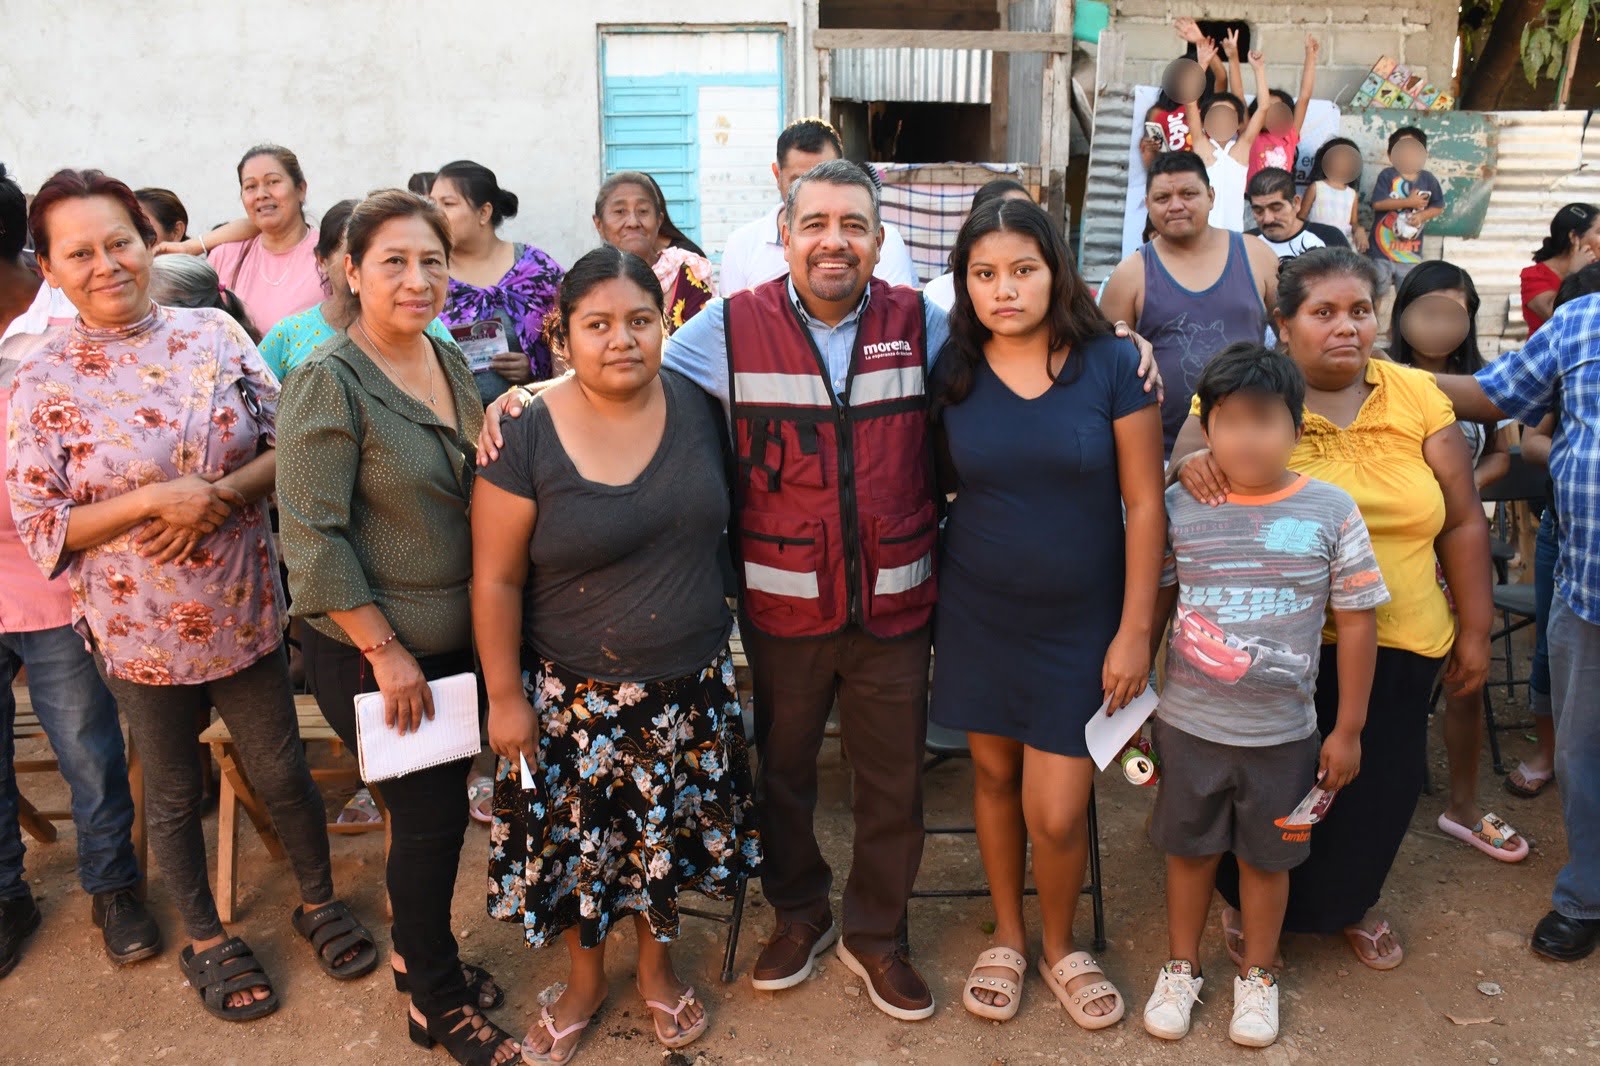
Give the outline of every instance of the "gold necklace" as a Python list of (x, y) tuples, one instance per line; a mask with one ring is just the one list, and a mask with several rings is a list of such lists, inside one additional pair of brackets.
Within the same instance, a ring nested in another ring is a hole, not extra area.
[(425, 400), (409, 386), (403, 376), (387, 358), (380, 347), (366, 330), (359, 318), (355, 326), (407, 394), (431, 407), (436, 405), (436, 390), (434, 382), (433, 365), (431, 359), (427, 364), (426, 370), (428, 377), (429, 394)]
[[(267, 274), (265, 257), (259, 267), (259, 274), (262, 280), (267, 284), (274, 287), (279, 287), (288, 279), (294, 268), (294, 263), (286, 265), (281, 275), (275, 279)], [(308, 229), (302, 222), (302, 232), (293, 245), (284, 253), (275, 253), (267, 249), (263, 238), (258, 237), (258, 245), (264, 256), (280, 257), (287, 256), (294, 251), (305, 238)]]

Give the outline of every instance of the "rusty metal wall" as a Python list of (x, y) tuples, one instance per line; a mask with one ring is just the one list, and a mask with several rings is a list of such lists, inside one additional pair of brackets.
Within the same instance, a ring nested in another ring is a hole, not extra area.
[(1438, 255), (1470, 272), (1480, 293), (1479, 337), (1488, 354), (1515, 345), (1527, 335), (1520, 302), (1520, 272), (1532, 262), (1532, 254), (1549, 231), (1550, 220), (1561, 206), (1571, 202), (1600, 203), (1600, 118), (1583, 111), (1488, 112), (1499, 131), (1498, 169), (1483, 225), (1476, 239), (1446, 238), (1439, 243)]
[[(1041, 53), (1016, 53), (1008, 56), (1008, 71), (1006, 159), (1036, 161), (1040, 159), (1042, 148), (1042, 88), (1046, 56)], [(1053, 24), (1055, 0), (1014, 0), (1009, 4), (1006, 28), (1013, 31), (1049, 31)]]
[(899, 48), (891, 49), (836, 49), (831, 52), (830, 89), (833, 98), (847, 100), (987, 104), (991, 101), (991, 52), (984, 50)]
[(1081, 212), (1081, 239), (1079, 258), (1081, 272), (1091, 286), (1098, 288), (1122, 258), (1123, 223), (1128, 177), (1128, 156), (1133, 124), (1133, 91), (1130, 85), (1101, 86), (1096, 96), (1084, 203)]

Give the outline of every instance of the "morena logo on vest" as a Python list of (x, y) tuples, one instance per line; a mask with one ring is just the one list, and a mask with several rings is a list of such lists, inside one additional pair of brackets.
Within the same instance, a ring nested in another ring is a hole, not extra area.
[(910, 342), (902, 339), (872, 343), (864, 346), (862, 350), (864, 359), (885, 358), (913, 354), (914, 350)]

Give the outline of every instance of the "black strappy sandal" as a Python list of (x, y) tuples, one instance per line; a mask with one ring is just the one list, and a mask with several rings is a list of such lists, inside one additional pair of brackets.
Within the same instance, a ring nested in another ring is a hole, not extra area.
[[(313, 946), (318, 963), (324, 972), (338, 980), (354, 980), (372, 972), (379, 960), (373, 936), (355, 917), (347, 904), (340, 899), (308, 911), (301, 906), (295, 908), (291, 919), (294, 929)], [(353, 949), (357, 949), (356, 954), (342, 964), (337, 961)]]
[[(265, 972), (247, 944), (238, 937), (233, 937), (212, 948), (195, 954), (192, 945), (185, 945), (179, 956), (180, 968), (200, 997), (203, 1005), (208, 1012), (221, 1019), (236, 1022), (250, 1021), (273, 1013), (281, 1004)], [(236, 993), (249, 992), (259, 988), (267, 988), (268, 996), (241, 1007), (228, 1006), (228, 997)]]
[[(462, 962), (461, 969), (463, 979), (469, 991), (473, 993), (478, 1010), (487, 1010), (497, 1008), (503, 1004), (505, 999), (504, 991), (497, 983), (492, 975), (485, 968)], [(396, 970), (392, 970), (396, 991), (409, 994), (411, 990), (408, 973)]]
[[(412, 1042), (424, 1048), (442, 1045), (455, 1061), (463, 1066), (510, 1066), (521, 1061), (521, 1045), (513, 1036), (496, 1025), (474, 1007), (465, 1004), (431, 1016), (424, 1013), (426, 1023), (419, 1023), (409, 1010), (407, 1014), (409, 1036)], [(515, 1049), (511, 1056), (497, 1063), (496, 1059), (501, 1047), (509, 1041)], [(473, 1024), (476, 1018), (482, 1024)]]

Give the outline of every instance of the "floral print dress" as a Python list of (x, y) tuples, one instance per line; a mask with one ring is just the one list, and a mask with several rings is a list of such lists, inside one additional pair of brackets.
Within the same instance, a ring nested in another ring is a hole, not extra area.
[(653, 270), (662, 286), (665, 300), (666, 332), (670, 335), (701, 310), (715, 295), (712, 279), (712, 267), (708, 260), (686, 249), (674, 246), (664, 250), (653, 266)]
[(139, 554), (136, 543), (144, 523), (87, 550), (71, 552), (64, 547), (71, 508), (111, 499), (147, 485), (194, 474), (226, 474), (254, 460), (261, 440), (273, 442), (278, 386), (244, 331), (225, 312), (153, 306), (146, 318), (116, 330), (91, 329), (79, 319), (31, 355), (17, 374), (9, 412), (7, 485), (20, 539), (47, 577), (66, 572), (72, 590), (74, 625), (95, 645), (112, 677), (145, 685), (194, 685), (233, 675), (275, 649), (281, 641), (284, 604), (264, 500), (237, 509), (181, 563), (157, 563)]
[(529, 356), (533, 380), (543, 380), (552, 376), (551, 353), (544, 339), (545, 318), (557, 306), (557, 290), (564, 272), (554, 259), (536, 247), (517, 243), (515, 263), (496, 285), (481, 288), (452, 278), (449, 282), (445, 307), (439, 318), (448, 327), (468, 326), (478, 322), (503, 316), (515, 331), (521, 350)]
[(566, 929), (577, 927), (584, 948), (600, 945), (615, 920), (631, 913), (644, 915), (656, 940), (671, 941), (679, 934), (678, 893), (692, 890), (719, 900), (730, 900), (740, 880), (756, 874), (761, 855), (752, 802), (753, 788), (730, 652), (724, 649), (707, 666), (688, 676), (641, 684), (599, 682), (546, 661), (524, 675), (524, 689), (538, 716), (538, 753), (535, 788), (523, 789), (519, 767), (502, 757), (496, 775), (487, 907), (492, 918), (522, 924), (529, 944), (538, 947), (555, 942)]

